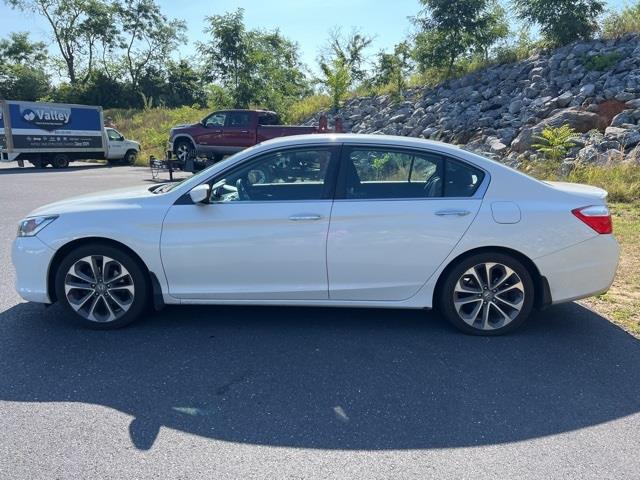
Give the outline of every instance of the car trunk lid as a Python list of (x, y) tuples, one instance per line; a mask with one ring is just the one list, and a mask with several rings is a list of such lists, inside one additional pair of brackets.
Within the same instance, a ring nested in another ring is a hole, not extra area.
[(563, 182), (546, 181), (545, 183), (555, 189), (560, 191), (594, 201), (600, 204), (605, 203), (605, 200), (608, 194), (606, 190), (593, 186), (582, 184)]

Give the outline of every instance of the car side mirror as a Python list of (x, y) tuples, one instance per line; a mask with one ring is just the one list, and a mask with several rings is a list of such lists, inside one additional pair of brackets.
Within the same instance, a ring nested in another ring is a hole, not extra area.
[(191, 199), (195, 204), (199, 204), (204, 203), (209, 199), (210, 187), (209, 185), (205, 183), (197, 186), (190, 191), (189, 195)]

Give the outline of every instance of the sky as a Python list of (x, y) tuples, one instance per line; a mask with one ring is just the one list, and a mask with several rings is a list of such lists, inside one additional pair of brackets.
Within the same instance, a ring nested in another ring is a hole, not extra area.
[[(180, 48), (177, 54), (186, 57), (194, 53), (195, 42), (206, 39), (203, 33), (205, 17), (232, 11), (240, 7), (245, 9), (245, 21), (248, 28), (278, 29), (288, 38), (299, 44), (303, 62), (313, 69), (321, 47), (325, 44), (329, 30), (338, 26), (347, 34), (353, 27), (375, 37), (369, 55), (382, 49), (389, 50), (397, 43), (403, 40), (413, 30), (408, 17), (413, 16), (420, 10), (420, 2), (416, 0), (204, 0), (157, 0), (168, 17), (183, 19), (187, 22), (189, 44)], [(0, 0), (0, 37), (6, 37), (10, 31), (30, 31), (33, 39), (51, 42), (44, 20), (37, 16), (13, 10)], [(608, 8), (618, 9), (627, 2), (623, 0), (608, 0)]]

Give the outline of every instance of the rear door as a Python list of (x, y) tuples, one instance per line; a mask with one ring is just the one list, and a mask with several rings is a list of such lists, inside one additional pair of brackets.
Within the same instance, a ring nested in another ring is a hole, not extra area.
[(332, 212), (327, 247), (327, 258), (330, 300), (400, 301), (412, 297), (446, 258), (471, 224), (482, 202), (481, 196), (485, 173), (477, 168), (439, 154), (374, 146), (343, 146), (339, 179)]
[(219, 143), (226, 151), (240, 150), (254, 145), (256, 142), (255, 138), (256, 134), (256, 127), (251, 120), (255, 117), (255, 112), (245, 111), (236, 111), (234, 112), (228, 112), (226, 120)]

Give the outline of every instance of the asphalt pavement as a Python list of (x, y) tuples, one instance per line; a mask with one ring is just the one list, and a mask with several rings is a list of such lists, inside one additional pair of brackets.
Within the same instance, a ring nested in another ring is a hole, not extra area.
[(14, 291), (10, 249), (18, 220), (37, 206), (76, 194), (151, 182), (148, 169), (77, 164), (66, 171), (0, 168), (0, 479), (151, 478), (274, 479), (497, 479), (640, 479), (640, 342), (602, 317), (578, 304), (558, 306), (536, 314), (524, 330), (498, 339), (460, 335), (435, 313), (368, 309), (221, 307), (171, 307), (121, 331), (104, 332), (81, 329), (57, 306), (47, 308), (22, 301)]

